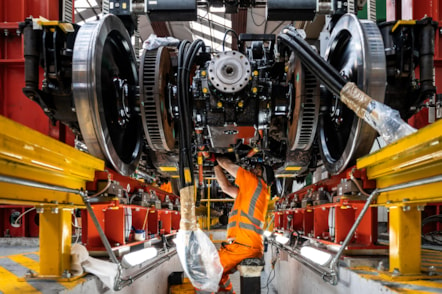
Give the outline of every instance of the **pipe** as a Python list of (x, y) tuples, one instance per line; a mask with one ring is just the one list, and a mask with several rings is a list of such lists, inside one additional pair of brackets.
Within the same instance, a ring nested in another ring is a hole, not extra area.
[(16, 178), (2, 175), (0, 175), (0, 182), (6, 182), (4, 183), (14, 184), (31, 187), (61, 192), (70, 193), (75, 194), (82, 195), (83, 192), (81, 190), (68, 188), (59, 186), (41, 183), (29, 180)]
[(417, 180), (400, 184), (388, 187), (378, 189), (379, 194), (380, 193), (387, 192), (397, 190), (414, 187), (421, 185), (424, 185), (442, 181), (442, 175), (438, 175), (440, 176), (436, 176)]
[(370, 195), (367, 200), (361, 212), (358, 216), (355, 222), (348, 233), (344, 241), (339, 249), (337, 253), (332, 260), (329, 266), (333, 274), (334, 273), (335, 273), (331, 278), (329, 282), (333, 285), (336, 285), (339, 279), (338, 274), (337, 263), (340, 257), (351, 240), (356, 230), (366, 213), (371, 203), (379, 194), (378, 190), (376, 188)]

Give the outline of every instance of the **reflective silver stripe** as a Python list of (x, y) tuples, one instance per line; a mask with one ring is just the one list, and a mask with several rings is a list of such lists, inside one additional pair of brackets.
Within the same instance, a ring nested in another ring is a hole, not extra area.
[(253, 216), (257, 201), (261, 192), (263, 188), (262, 183), (260, 179), (258, 179), (258, 184), (253, 195), (250, 203), (249, 208), (248, 214)]
[(223, 288), (227, 288), (231, 283), (230, 278), (222, 285)]
[(241, 212), (241, 216), (245, 217), (251, 222), (257, 226), (261, 228), (263, 228), (264, 224), (259, 220), (255, 218), (254, 217), (247, 214), (242, 211)]
[(239, 223), (239, 227), (242, 228), (254, 231), (255, 232), (262, 235), (264, 231), (262, 230), (264, 229), (260, 229), (255, 226), (256, 225), (251, 224)]
[(234, 209), (236, 210), (232, 210), (229, 215), (231, 216), (229, 217), (232, 217), (238, 214), (238, 209)]
[(236, 221), (232, 221), (234, 222), (229, 223), (231, 222), (228, 223), (227, 228), (228, 229), (236, 226)]

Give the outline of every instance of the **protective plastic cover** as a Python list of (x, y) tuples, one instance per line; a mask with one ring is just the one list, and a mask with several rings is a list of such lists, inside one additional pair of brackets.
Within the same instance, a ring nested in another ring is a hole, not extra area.
[(218, 290), (218, 286), (223, 270), (217, 250), (212, 242), (204, 232), (199, 229), (193, 231), (179, 230), (175, 241), (179, 258), (185, 272), (191, 281), (193, 286), (201, 290), (211, 292), (215, 292)]
[(377, 131), (380, 134), (387, 144), (394, 142), (417, 131), (415, 129), (402, 120), (398, 111), (373, 99), (362, 91), (353, 83), (349, 82), (341, 89), (341, 100), (361, 118)]

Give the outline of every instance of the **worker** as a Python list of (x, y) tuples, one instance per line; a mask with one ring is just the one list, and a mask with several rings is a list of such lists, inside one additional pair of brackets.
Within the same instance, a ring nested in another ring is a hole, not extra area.
[[(227, 229), (227, 242), (223, 243), (219, 251), (220, 260), (223, 267), (223, 272), (218, 292), (225, 293), (234, 293), (229, 277), (230, 274), (242, 260), (249, 258), (262, 258), (264, 249), (263, 240), (263, 228), (269, 199), (268, 184), (274, 179), (273, 172), (270, 168), (264, 169), (264, 165), (258, 164), (254, 165), (249, 171), (235, 164), (227, 158), (222, 157), (216, 159), (217, 165), (215, 164), (214, 170), (216, 178), (223, 192), (229, 196), (235, 199), (233, 207), (230, 213)], [(223, 169), (235, 178), (235, 182), (236, 186), (231, 184), (224, 173)]]

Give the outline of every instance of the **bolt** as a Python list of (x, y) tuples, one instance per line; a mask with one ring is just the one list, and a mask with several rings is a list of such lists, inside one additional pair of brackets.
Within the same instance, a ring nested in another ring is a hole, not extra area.
[(19, 36), (21, 35), (21, 33), (19, 29), (16, 30), (16, 35)]
[(8, 29), (4, 29), (4, 33), (5, 37), (8, 37), (9, 33), (9, 30)]
[(418, 207), (417, 205), (417, 210), (420, 211), (424, 211), (425, 207), (426, 206), (420, 205)]
[(406, 202), (410, 201), (410, 199), (409, 198), (405, 198), (401, 201)]
[(59, 208), (58, 207), (55, 207), (51, 208), (51, 213), (54, 214), (58, 214), (59, 212)]
[(67, 279), (71, 278), (71, 274), (68, 270), (64, 270), (63, 275), (62, 273), (63, 278), (69, 278)]
[(430, 272), (428, 273), (430, 277), (431, 276), (437, 275), (436, 267), (434, 266), (429, 266), (428, 271)]
[(44, 212), (44, 208), (42, 207), (38, 207), (40, 208), (36, 208), (36, 213), (40, 214)]
[(442, 34), (442, 28), (440, 28), (439, 31), (440, 34)]
[(400, 273), (399, 269), (395, 268), (393, 271), (392, 276), (399, 276), (400, 274)]
[(27, 277), (32, 277), (30, 278), (37, 277), (37, 273), (36, 272), (32, 270), (28, 270), (26, 274)]
[(392, 202), (393, 201), (390, 200), (386, 201), (386, 204), (391, 204)]
[(410, 211), (411, 209), (411, 207), (407, 205), (408, 206), (403, 206), (402, 209), (404, 212)]
[(384, 261), (379, 261), (377, 268), (378, 271), (385, 271), (385, 268)]

